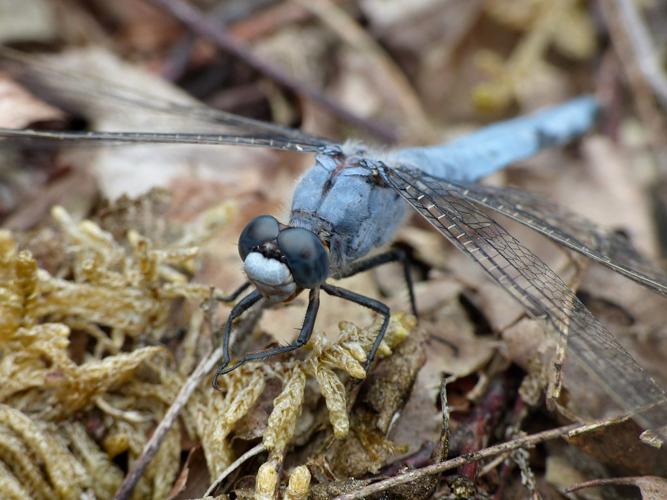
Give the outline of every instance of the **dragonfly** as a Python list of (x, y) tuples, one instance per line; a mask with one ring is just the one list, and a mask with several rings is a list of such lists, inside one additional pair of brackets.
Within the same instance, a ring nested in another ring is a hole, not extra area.
[[(91, 76), (68, 72), (49, 62), (4, 48), (0, 49), (0, 66), (28, 88), (66, 103), (94, 105), (103, 101), (128, 110), (138, 107), (179, 120), (199, 123), (210, 132), (103, 131), (77, 132), (22, 129), (0, 129), (0, 141), (14, 145), (43, 143), (108, 145), (153, 144), (232, 145), (314, 153), (314, 163), (295, 186), (289, 220), (281, 222), (271, 215), (261, 215), (248, 222), (239, 236), (238, 250), (248, 280), (224, 300), (236, 301), (222, 329), (223, 359), (212, 381), (217, 390), (219, 377), (250, 361), (257, 361), (295, 350), (307, 343), (314, 329), (321, 292), (353, 302), (382, 316), (382, 323), (364, 364), (368, 370), (390, 322), (390, 308), (381, 301), (332, 284), (331, 280), (347, 277), (393, 261), (402, 263), (413, 313), (416, 309), (408, 258), (398, 249), (372, 253), (389, 243), (411, 207), (525, 308), (528, 315), (541, 321), (571, 359), (607, 392), (614, 401), (644, 427), (657, 430), (667, 424), (667, 394), (587, 308), (561, 277), (488, 214), (493, 211), (520, 223), (659, 294), (667, 296), (667, 275), (637, 252), (625, 237), (604, 231), (595, 224), (526, 191), (478, 184), (479, 179), (544, 149), (567, 143), (594, 127), (600, 106), (593, 96), (585, 96), (527, 115), (497, 123), (442, 145), (383, 151), (356, 142), (340, 143), (292, 129), (213, 109), (203, 104), (188, 104), (161, 98)], [(232, 359), (230, 343), (233, 322), (261, 300), (271, 305), (288, 302), (306, 291), (309, 297), (302, 327), (293, 342)]]

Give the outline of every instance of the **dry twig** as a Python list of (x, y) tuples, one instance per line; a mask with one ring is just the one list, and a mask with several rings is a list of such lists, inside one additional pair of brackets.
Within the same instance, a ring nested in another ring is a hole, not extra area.
[(260, 443), (249, 450), (242, 455), (231, 464), (214, 480), (206, 491), (204, 497), (212, 496), (215, 491), (224, 480), (230, 474), (248, 460), (253, 457), (265, 451), (266, 449), (262, 442)]
[(612, 44), (626, 75), (636, 106), (638, 114), (641, 120), (646, 123), (650, 136), (650, 145), (659, 167), (664, 168), (667, 161), (663, 156), (665, 131), (667, 126), (662, 115), (658, 112), (653, 95), (654, 90), (646, 76), (639, 60), (643, 55), (637, 52), (638, 48), (632, 38), (631, 30), (619, 4), (611, 2), (601, 1), (599, 5), (611, 35)]
[[(203, 378), (212, 370), (222, 357), (222, 347), (219, 347), (206, 355), (185, 382), (176, 398), (165, 414), (162, 420), (143, 449), (142, 453), (133, 465), (115, 495), (113, 500), (125, 500), (129, 498), (134, 488), (150, 462), (157, 452), (168, 432), (172, 427), (179, 414)], [(254, 326), (259, 316), (255, 314), (251, 314), (239, 328), (237, 336), (247, 334)]]
[(619, 19), (623, 26), (635, 56), (636, 63), (646, 82), (653, 90), (663, 107), (667, 110), (667, 76), (661, 67), (651, 36), (642, 19), (636, 3), (630, 0), (615, 0), (620, 13)]
[(617, 421), (605, 421), (592, 424), (573, 424), (541, 432), (489, 447), (479, 451), (466, 454), (447, 461), (438, 463), (408, 472), (404, 474), (386, 479), (362, 488), (352, 493), (337, 496), (335, 500), (350, 500), (359, 499), (391, 488), (399, 485), (414, 481), (428, 475), (436, 474), (459, 467), (463, 465), (517, 449), (534, 445), (541, 442), (558, 438), (567, 437), (572, 434), (584, 432), (589, 429), (597, 429), (605, 425), (613, 425)]
[(291, 0), (315, 15), (351, 47), (363, 55), (374, 73), (379, 73), (378, 81), (383, 81), (391, 90), (404, 115), (410, 117), (409, 124), (404, 126), (411, 132), (409, 136), (414, 140), (422, 141), (427, 144), (433, 140), (433, 126), (429, 120), (413, 87), (403, 72), (376, 41), (340, 7), (331, 0)]
[(162, 6), (194, 32), (210, 40), (223, 50), (241, 59), (256, 70), (282, 85), (289, 88), (298, 94), (308, 97), (328, 111), (342, 119), (375, 135), (379, 138), (389, 143), (396, 142), (395, 133), (384, 126), (361, 117), (343, 108), (326, 96), (314, 89), (290, 77), (274, 66), (267, 63), (257, 56), (249, 49), (235, 40), (224, 28), (212, 23), (197, 9), (179, 0), (151, 0), (156, 4)]

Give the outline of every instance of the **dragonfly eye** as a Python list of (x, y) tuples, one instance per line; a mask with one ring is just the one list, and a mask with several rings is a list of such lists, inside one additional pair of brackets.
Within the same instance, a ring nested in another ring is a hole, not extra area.
[(239, 238), (238, 249), (240, 255), (243, 261), (251, 251), (256, 247), (261, 244), (275, 239), (278, 235), (280, 230), (278, 222), (274, 217), (267, 215), (263, 215), (255, 218), (248, 223), (243, 230)]
[(328, 276), (329, 271), (328, 262), (328, 256), (323, 244), (315, 234), (303, 228), (289, 228), (280, 232), (277, 239), (278, 246), (287, 260), (287, 264), (296, 283), (303, 288), (312, 288), (324, 282)]

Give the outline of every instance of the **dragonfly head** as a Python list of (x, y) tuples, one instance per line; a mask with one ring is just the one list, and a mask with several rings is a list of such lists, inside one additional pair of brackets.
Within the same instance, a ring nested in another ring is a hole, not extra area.
[(255, 218), (246, 225), (240, 236), (238, 246), (239, 253), (244, 263), (244, 269), (248, 278), (265, 297), (278, 301), (287, 301), (297, 295), (303, 288), (315, 288), (325, 281), (329, 274), (328, 253), (320, 239), (308, 229), (291, 227), (281, 224), (273, 216), (263, 215)]

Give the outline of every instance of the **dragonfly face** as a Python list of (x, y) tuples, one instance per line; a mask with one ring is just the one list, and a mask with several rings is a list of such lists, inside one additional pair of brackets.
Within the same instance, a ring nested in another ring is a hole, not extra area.
[(240, 255), (244, 262), (244, 269), (248, 278), (262, 295), (276, 302), (290, 300), (305, 288), (316, 288), (324, 282), (329, 275), (328, 253), (319, 238), (309, 230), (281, 225), (273, 216), (261, 215), (250, 221), (245, 227), (240, 235), (238, 247)]

